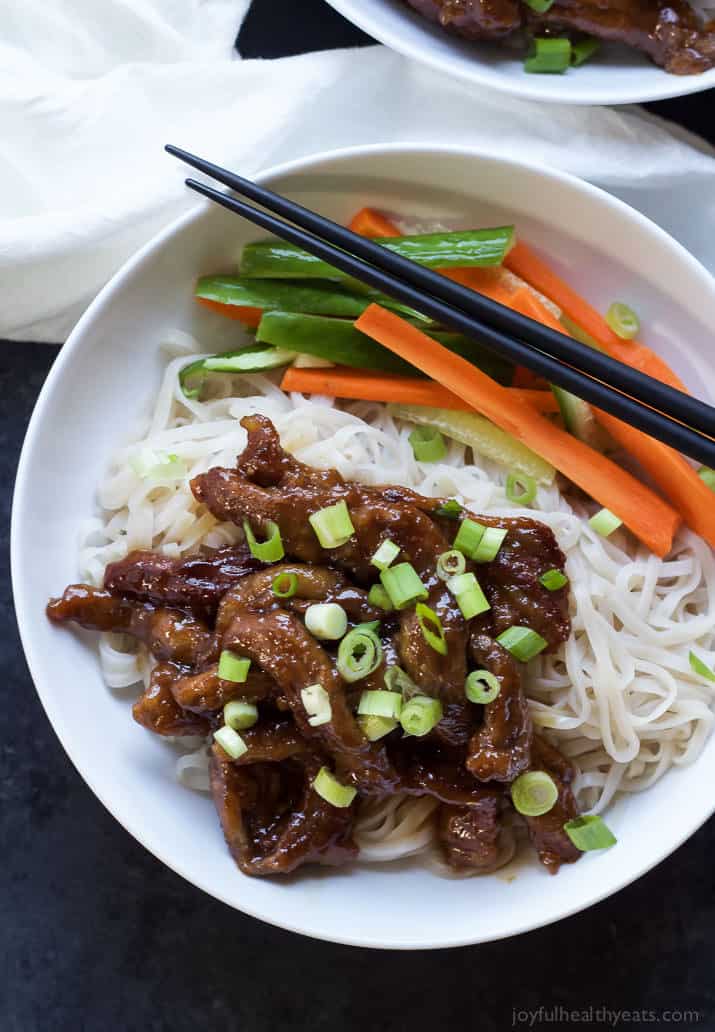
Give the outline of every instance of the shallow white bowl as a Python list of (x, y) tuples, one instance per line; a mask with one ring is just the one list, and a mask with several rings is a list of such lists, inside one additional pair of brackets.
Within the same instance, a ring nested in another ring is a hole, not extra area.
[(596, 57), (585, 65), (564, 75), (526, 73), (523, 68), (523, 55), (492, 42), (470, 42), (456, 37), (421, 16), (402, 0), (327, 0), (335, 9), (372, 37), (400, 53), (474, 85), (486, 86), (524, 98), (557, 103), (593, 105), (635, 103), (660, 100), (702, 91), (715, 86), (715, 69), (693, 76), (670, 75), (635, 50), (614, 44), (604, 44)]
[[(157, 857), (197, 886), (238, 909), (291, 930), (345, 943), (397, 948), (439, 947), (478, 942), (513, 935), (571, 914), (616, 891), (665, 857), (704, 821), (714, 806), (715, 740), (694, 767), (673, 772), (646, 794), (620, 802), (608, 817), (620, 843), (604, 855), (588, 855), (552, 879), (535, 861), (521, 865), (513, 882), (494, 877), (460, 881), (442, 879), (418, 867), (369, 867), (311, 872), (290, 881), (250, 879), (240, 874), (229, 857), (211, 801), (176, 784), (171, 748), (133, 723), (128, 702), (113, 695), (102, 682), (92, 638), (53, 628), (43, 615), (47, 599), (77, 578), (78, 527), (93, 511), (95, 489), (111, 452), (158, 385), (162, 366), (158, 348), (165, 329), (178, 326), (198, 336), (210, 348), (229, 347), (234, 327), (191, 302), (195, 275), (232, 267), (243, 243), (256, 238), (256, 229), (218, 207), (201, 207), (171, 226), (123, 267), (83, 316), (50, 372), (30, 423), (18, 472), (12, 526), (12, 562), (17, 616), (30, 669), (49, 718), (76, 768), (116, 818)], [(715, 283), (698, 263), (662, 231), (628, 207), (592, 187), (567, 176), (466, 151), (395, 147), (352, 150), (306, 159), (265, 174), (262, 181), (341, 221), (365, 203), (407, 214), (455, 217), (472, 226), (514, 221), (525, 238), (549, 252), (555, 264), (600, 308), (615, 297), (629, 301), (642, 314), (648, 339), (700, 393), (712, 388), (712, 367), (705, 357), (715, 319)]]

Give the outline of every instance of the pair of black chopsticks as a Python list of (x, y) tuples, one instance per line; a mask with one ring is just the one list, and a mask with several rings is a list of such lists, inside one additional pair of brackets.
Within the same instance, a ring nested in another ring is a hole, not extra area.
[[(166, 151), (207, 175), (276, 214), (272, 215), (190, 178), (185, 184), (204, 196), (365, 283), (406, 304), (455, 331), (460, 332), (512, 362), (527, 367), (550, 382), (570, 392), (706, 465), (715, 466), (715, 408), (632, 368), (403, 257), (255, 183), (169, 144)], [(274, 215), (289, 219), (292, 225)]]

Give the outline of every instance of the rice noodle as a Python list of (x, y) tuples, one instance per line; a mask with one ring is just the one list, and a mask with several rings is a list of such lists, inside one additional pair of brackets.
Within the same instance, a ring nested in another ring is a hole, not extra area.
[[(199, 346), (184, 334), (174, 334), (169, 347), (174, 358), (169, 362), (156, 400), (136, 440), (117, 449), (98, 494), (101, 513), (85, 527), (80, 550), (80, 572), (89, 582), (100, 585), (105, 565), (135, 548), (155, 548), (178, 557), (203, 544), (215, 547), (236, 541), (240, 533), (235, 526), (218, 522), (191, 494), (188, 479), (216, 465), (232, 466), (247, 439), (238, 419), (251, 412), (261, 412), (273, 419), (285, 448), (312, 466), (337, 468), (345, 477), (363, 482), (405, 484), (426, 495), (451, 495), (476, 512), (536, 515), (552, 528), (565, 555), (571, 586), (572, 636), (559, 652), (536, 659), (524, 679), (534, 721), (578, 767), (575, 790), (580, 809), (601, 813), (619, 793), (644, 791), (675, 765), (691, 764), (701, 752), (713, 724), (713, 688), (692, 672), (688, 659), (691, 649), (710, 667), (715, 666), (715, 560), (709, 546), (687, 529), (679, 531), (672, 554), (661, 562), (623, 529), (605, 540), (592, 531), (581, 504), (561, 493), (558, 486), (540, 487), (532, 509), (525, 510), (506, 500), (504, 469), (485, 461), (475, 461), (468, 449), (452, 441), (444, 460), (424, 466), (416, 462), (407, 439), (411, 427), (395, 422), (383, 404), (364, 402), (338, 406), (331, 399), (283, 394), (269, 376), (218, 377), (209, 401), (186, 400), (178, 386), (178, 370), (199, 355)], [(424, 851), (434, 864), (434, 800), (397, 797), (363, 806), (356, 835), (363, 860), (382, 862)], [(99, 658), (107, 685), (118, 690), (148, 678), (151, 662), (143, 647), (132, 654), (121, 636), (101, 635)], [(187, 477), (174, 486), (156, 486), (136, 475), (128, 460), (140, 447), (173, 453), (186, 465)], [(193, 744), (177, 761), (177, 777), (185, 786), (208, 790), (206, 746)], [(502, 856), (508, 860), (514, 847), (514, 835), (506, 835)]]

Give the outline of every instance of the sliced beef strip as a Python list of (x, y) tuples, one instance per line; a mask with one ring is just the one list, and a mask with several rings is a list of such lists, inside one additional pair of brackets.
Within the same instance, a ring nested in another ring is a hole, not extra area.
[(500, 816), (502, 801), (499, 793), (486, 788), (479, 802), (470, 806), (458, 806), (442, 804), (439, 809), (437, 823), (437, 832), (447, 863), (456, 870), (477, 870), (485, 873), (497, 868), (499, 857), (499, 841), (502, 831)]
[(170, 662), (161, 662), (155, 667), (151, 674), (149, 686), (133, 706), (133, 718), (146, 729), (160, 735), (170, 736), (205, 735), (209, 733), (210, 727), (209, 721), (199, 715), (182, 709), (172, 695), (172, 686), (175, 680), (181, 676), (181, 668)]
[(212, 715), (221, 710), (226, 703), (235, 699), (242, 699), (253, 703), (274, 698), (277, 692), (277, 686), (269, 676), (259, 669), (250, 668), (246, 682), (238, 683), (218, 678), (218, 664), (214, 663), (197, 674), (183, 674), (172, 684), (171, 689), (175, 699), (182, 708), (198, 714)]
[(229, 850), (242, 871), (253, 876), (288, 874), (304, 864), (315, 863), (337, 865), (354, 859), (358, 851), (352, 840), (354, 806), (338, 808), (326, 803), (311, 787), (321, 765), (320, 759), (312, 757), (294, 757), (279, 763), (259, 762), (244, 766), (230, 762), (219, 747), (214, 746), (210, 758), (210, 780), (212, 794)]
[(160, 608), (114, 596), (107, 592), (83, 584), (68, 586), (61, 598), (51, 600), (47, 607), (47, 615), (55, 623), (73, 622), (86, 629), (125, 633), (146, 644), (154, 656), (160, 660), (170, 660), (193, 667), (217, 657), (215, 639), (204, 622), (178, 609)]
[(266, 762), (277, 763), (296, 757), (316, 757), (316, 752), (300, 732), (293, 720), (284, 716), (262, 714), (259, 722), (251, 728), (241, 731), (241, 736), (248, 750), (232, 763), (243, 765)]
[(501, 39), (511, 34), (520, 27), (522, 20), (522, 8), (517, 0), (406, 0), (410, 5), (425, 17), (458, 35), (470, 40), (491, 39)]
[(525, 818), (530, 838), (540, 860), (551, 874), (555, 874), (562, 863), (576, 862), (582, 854), (573, 844), (563, 829), (564, 824), (578, 815), (578, 810), (570, 785), (575, 775), (574, 769), (568, 760), (554, 747), (541, 738), (535, 736), (532, 751), (532, 769), (546, 772), (552, 777), (558, 789), (558, 798), (553, 808), (542, 816)]

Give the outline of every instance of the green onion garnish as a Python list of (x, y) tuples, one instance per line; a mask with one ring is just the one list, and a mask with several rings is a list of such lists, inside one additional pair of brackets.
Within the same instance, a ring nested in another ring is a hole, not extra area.
[(494, 674), (485, 669), (471, 671), (465, 682), (465, 695), (472, 703), (485, 705), (494, 701), (500, 693), (500, 682)]
[(400, 716), (403, 702), (401, 693), (392, 691), (380, 690), (367, 690), (362, 692), (358, 707), (358, 715), (363, 716), (378, 716), (398, 720)]
[(420, 601), (416, 606), (415, 612), (424, 638), (433, 650), (444, 656), (448, 650), (443, 627), (439, 618), (432, 608)]
[(399, 610), (404, 608), (416, 601), (426, 599), (428, 595), (428, 591), (411, 563), (404, 562), (380, 572), (380, 579), (394, 607)]
[(142, 479), (152, 480), (157, 486), (167, 485), (185, 478), (187, 473), (186, 465), (176, 454), (172, 454), (147, 448), (143, 448), (129, 459), (129, 464), (136, 475)]
[(398, 725), (398, 721), (394, 719), (373, 715), (368, 715), (364, 716), (358, 716), (357, 721), (365, 737), (370, 741), (375, 741), (380, 739), (395, 729)]
[(484, 534), (486, 529), (484, 526), (466, 517), (461, 523), (453, 543), (454, 548), (469, 558), (473, 559)]
[(569, 39), (556, 37), (541, 38), (537, 37), (533, 41), (529, 55), (524, 62), (524, 71), (531, 73), (562, 73), (569, 67), (571, 60), (571, 45)]
[(244, 533), (253, 557), (264, 562), (276, 562), (283, 558), (285, 554), (279, 526), (273, 521), (267, 520), (265, 526), (268, 535), (265, 541), (258, 542), (248, 520), (243, 520)]
[(483, 592), (474, 574), (470, 572), (452, 577), (447, 583), (447, 588), (454, 596), (464, 619), (468, 620), (490, 609), (490, 605)]
[(466, 569), (466, 561), (463, 553), (456, 549), (452, 549), (443, 553), (438, 557), (436, 569), (438, 577), (444, 581), (448, 581), (451, 577), (464, 573)]
[(223, 715), (224, 723), (235, 730), (242, 730), (247, 729), (255, 725), (258, 719), (258, 711), (256, 705), (242, 700), (232, 700), (225, 704), (223, 711)]
[(275, 596), (279, 598), (291, 598), (297, 593), (298, 585), (298, 578), (296, 574), (292, 573), (283, 573), (275, 577), (272, 583), (272, 591)]
[(337, 808), (345, 808), (351, 805), (357, 793), (357, 789), (351, 786), (346, 786), (337, 780), (327, 767), (322, 766), (312, 784), (313, 790), (331, 805)]
[(487, 527), (472, 558), (476, 563), (490, 562), (495, 559), (507, 535), (507, 530), (495, 527)]
[(614, 302), (610, 306), (606, 314), (606, 322), (614, 333), (621, 338), (629, 340), (635, 338), (639, 331), (640, 325), (638, 317), (634, 311), (624, 303), (618, 302)]
[(382, 661), (382, 648), (380, 640), (374, 629), (375, 624), (363, 624), (352, 629), (341, 641), (338, 649), (337, 666), (338, 671), (345, 681), (350, 683), (355, 682), (367, 676), (377, 668)]
[(712, 682), (715, 682), (715, 674), (693, 651), (689, 651), (689, 660), (690, 666), (694, 673)]
[(391, 612), (394, 608), (387, 592), (381, 584), (374, 584), (370, 589), (368, 595), (368, 602), (372, 605), (386, 612)]
[(390, 540), (385, 540), (378, 548), (370, 560), (372, 565), (376, 566), (379, 570), (383, 570), (389, 567), (394, 561), (400, 553), (400, 547)]
[(237, 759), (246, 752), (248, 748), (246, 744), (239, 734), (231, 727), (225, 725), (214, 732), (214, 739), (224, 751), (232, 759)]
[(218, 677), (223, 680), (229, 681), (235, 683), (244, 683), (247, 679), (248, 674), (251, 663), (250, 659), (241, 656), (229, 650), (223, 650), (220, 655), (218, 667)]
[(557, 569), (550, 569), (539, 577), (539, 583), (549, 591), (555, 591), (561, 589), (569, 583), (568, 578), (563, 572)]
[(715, 470), (705, 466), (701, 466), (698, 471), (698, 475), (711, 490), (715, 492)]
[(322, 548), (330, 549), (339, 547), (346, 543), (355, 532), (345, 500), (341, 501), (331, 506), (326, 507), (309, 516), (309, 521), (315, 532)]
[(433, 462), (441, 460), (447, 453), (447, 448), (444, 438), (440, 432), (432, 427), (424, 426), (417, 428), (409, 434), (408, 439), (413, 451), (415, 459), (422, 462)]
[(591, 37), (587, 37), (572, 43), (571, 62), (572, 66), (577, 67), (585, 63), (599, 49), (600, 45), (599, 41)]
[(589, 525), (601, 536), (607, 537), (622, 525), (622, 520), (609, 510), (605, 508), (603, 508), (588, 520)]
[(574, 846), (584, 852), (601, 849), (609, 848), (618, 841), (599, 815), (583, 815), (570, 820), (563, 825), (564, 829)]
[(321, 640), (337, 640), (343, 637), (347, 631), (348, 623), (347, 615), (343, 607), (336, 603), (317, 603), (309, 606), (305, 613), (305, 625), (308, 631), (315, 637)]
[(543, 815), (552, 809), (558, 798), (558, 790), (554, 780), (544, 771), (530, 771), (521, 775), (512, 783), (510, 790), (512, 801), (516, 810), (524, 816), (535, 817)]
[(549, 10), (555, 0), (525, 0), (525, 1), (531, 9), (538, 13), (544, 13)]
[(403, 700), (407, 700), (413, 696), (419, 694), (419, 690), (416, 684), (406, 672), (400, 666), (391, 666), (385, 672), (383, 680), (387, 690), (401, 693)]
[(406, 735), (420, 737), (425, 735), (435, 727), (443, 717), (442, 703), (437, 699), (422, 695), (417, 695), (410, 699), (403, 707), (400, 717), (400, 723)]
[(534, 501), (537, 491), (537, 487), (535, 479), (526, 473), (514, 472), (508, 475), (506, 483), (506, 495), (509, 501), (513, 503), (528, 506)]
[(535, 631), (526, 627), (512, 626), (500, 634), (496, 639), (498, 643), (520, 662), (528, 662), (546, 648), (548, 644), (544, 638)]
[(464, 507), (455, 499), (449, 499), (445, 504), (438, 507), (434, 510), (434, 515), (440, 517), (452, 519), (459, 519), (464, 509)]
[(301, 689), (301, 700), (308, 716), (308, 722), (310, 726), (317, 727), (329, 722), (332, 717), (332, 708), (328, 692), (318, 682)]

